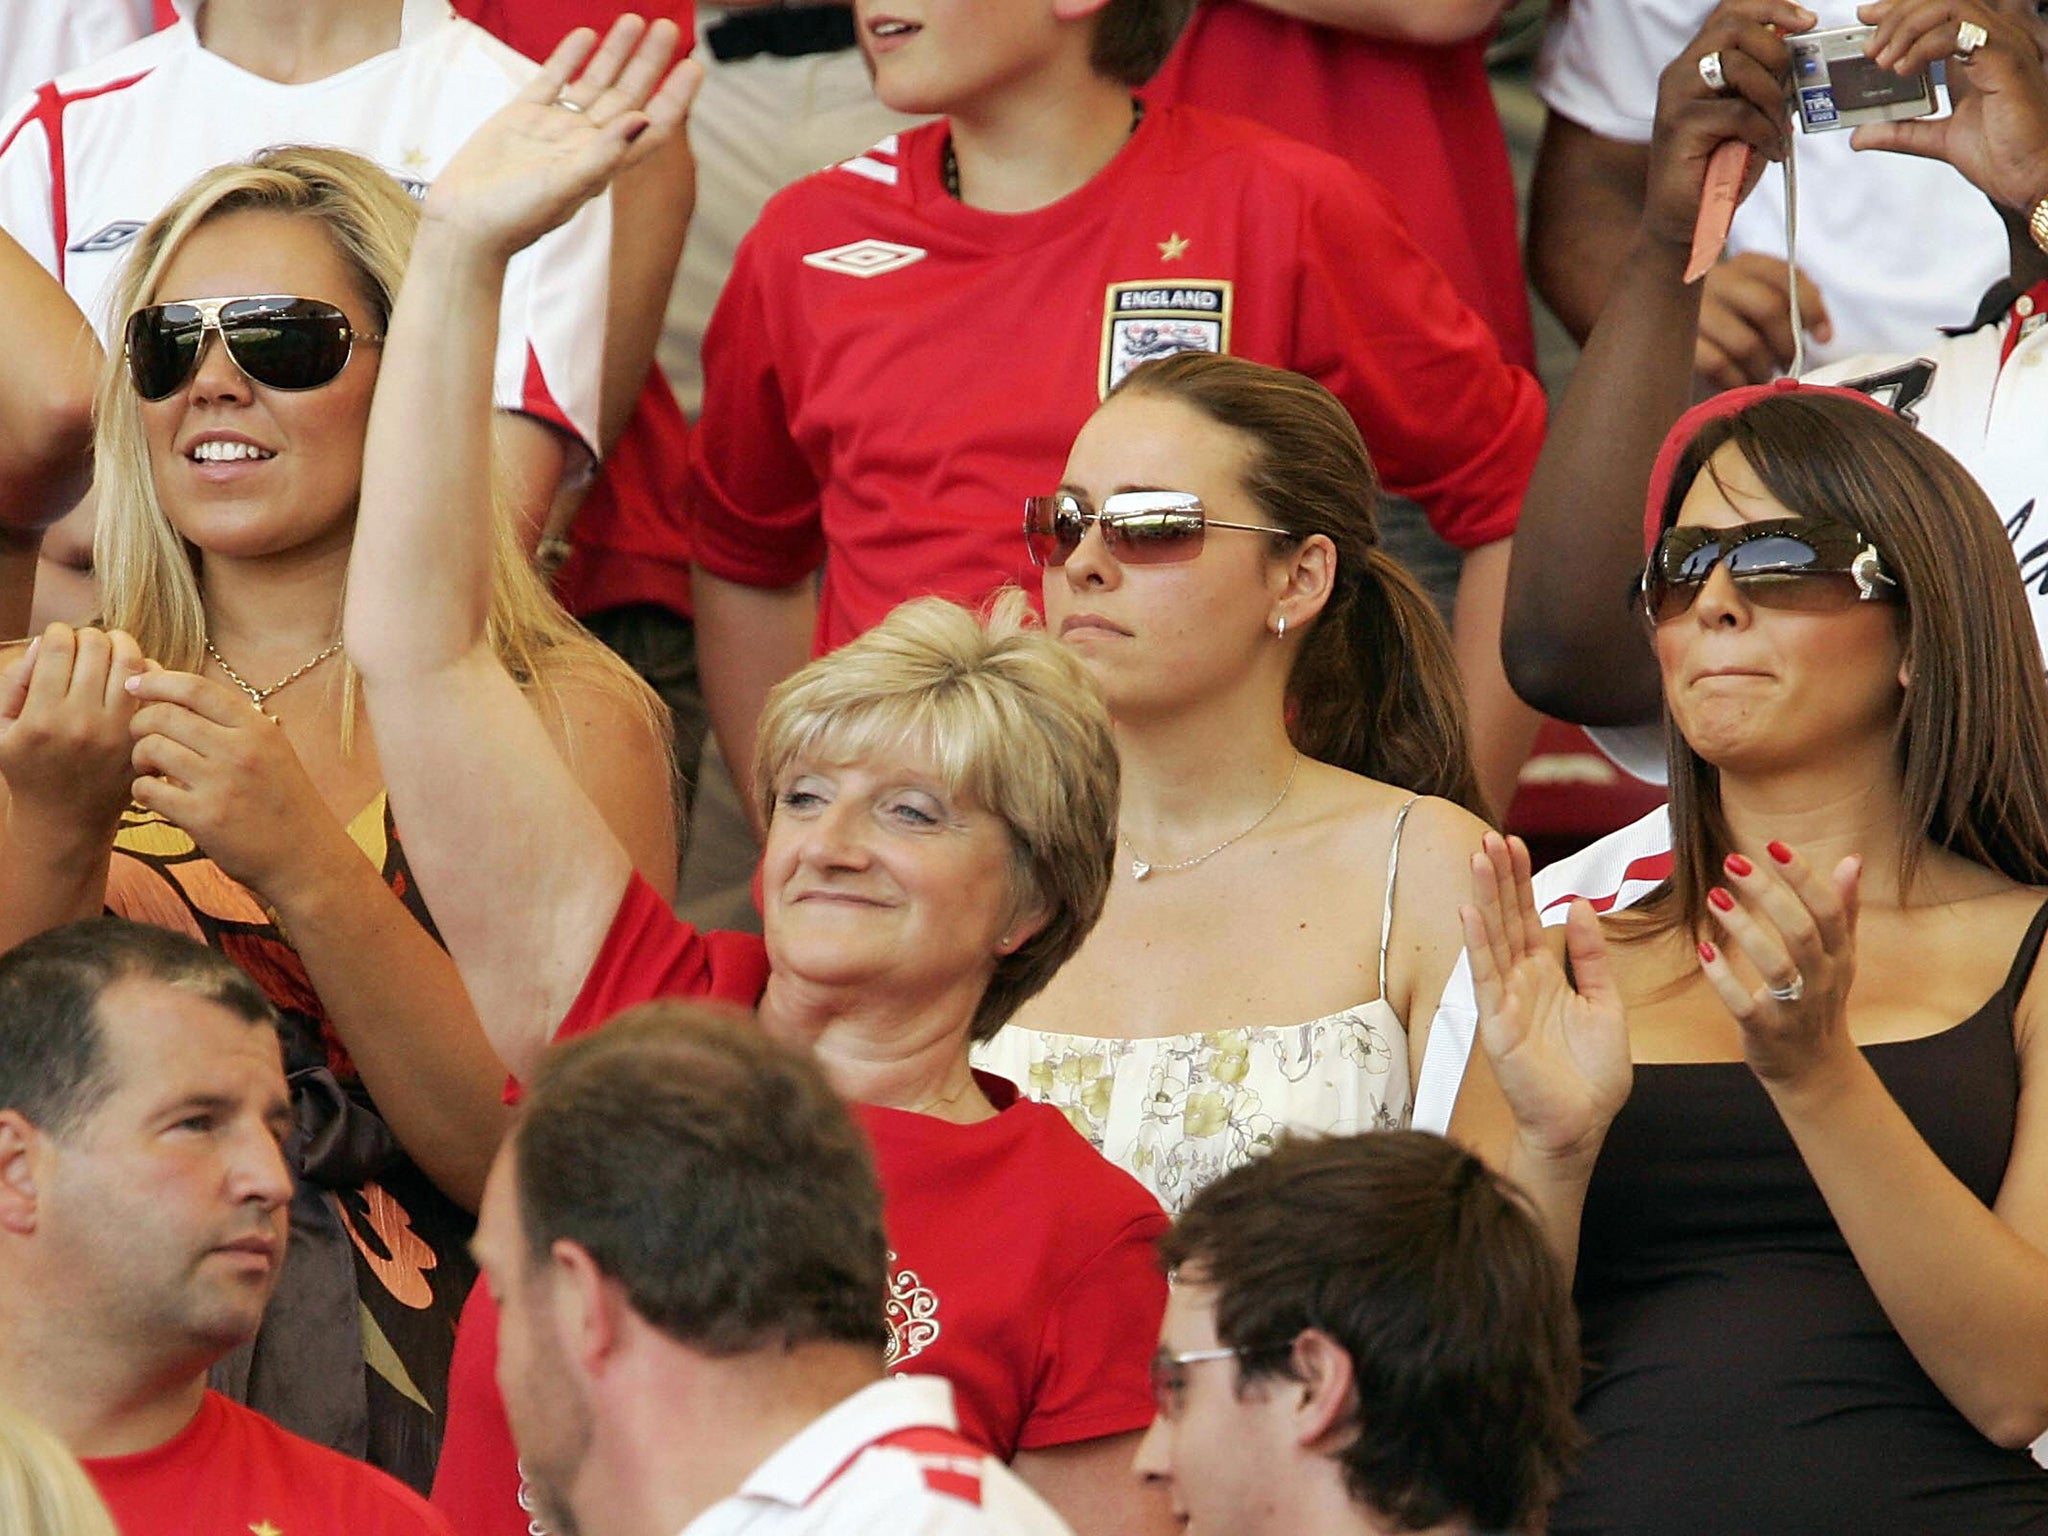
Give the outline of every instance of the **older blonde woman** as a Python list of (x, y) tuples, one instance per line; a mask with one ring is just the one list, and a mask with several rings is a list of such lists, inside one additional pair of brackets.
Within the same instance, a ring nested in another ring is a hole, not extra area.
[[(381, 169), (344, 151), (285, 147), (202, 176), (141, 233), (116, 291), (127, 342), (100, 380), (96, 443), (104, 630), (52, 626), (0, 680), (0, 946), (101, 909), (193, 934), (247, 968), (282, 1012), (301, 1128), (298, 1234), (262, 1339), (216, 1382), (300, 1432), (426, 1486), (434, 1463), (453, 1323), (474, 1272), (466, 1253), (469, 1217), (503, 1124), (502, 1074), (407, 867), (354, 674), (340, 654), (340, 611), (381, 339), (420, 218), (415, 202)], [(487, 501), (476, 513), (491, 552), (478, 601), (493, 652), (521, 682), (520, 705), (575, 766), (577, 781), (652, 880), (674, 869), (674, 822), (665, 739), (651, 694), (559, 611), (520, 556), (508, 522)]]
[[(1008, 1459), (1084, 1532), (1163, 1527), (1167, 1510), (1129, 1476), (1129, 1457), (1153, 1410), (1147, 1368), (1165, 1291), (1149, 1249), (1165, 1218), (1137, 1185), (1095, 1156), (1059, 1115), (970, 1070), (968, 1041), (992, 1032), (1071, 955), (1099, 913), (1108, 879), (1117, 769), (1107, 718), (1077, 664), (1023, 623), (1019, 596), (984, 625), (942, 602), (911, 605), (867, 637), (788, 681), (766, 717), (754, 788), (769, 825), (762, 875), (765, 938), (698, 934), (671, 916), (525, 708), (481, 621), (488, 555), (480, 514), (496, 289), (507, 257), (595, 191), (638, 145), (675, 128), (690, 86), (685, 72), (656, 91), (666, 51), (632, 48), (618, 31), (576, 80), (588, 33), (559, 50), (528, 95), (481, 130), (431, 189), (419, 248), (386, 344), (345, 622), (415, 866), (491, 1038), (520, 1073), (556, 1033), (596, 1027), (621, 1008), (661, 995), (719, 996), (757, 1005), (764, 1029), (814, 1050), (840, 1093), (858, 1104), (876, 1149), (892, 1246), (892, 1365), (950, 1377), (967, 1434)], [(525, 1532), (513, 1446), (490, 1378), (496, 1318), (480, 1293), (465, 1320), (437, 1501), (469, 1536)], [(487, 803), (521, 832), (499, 839)]]

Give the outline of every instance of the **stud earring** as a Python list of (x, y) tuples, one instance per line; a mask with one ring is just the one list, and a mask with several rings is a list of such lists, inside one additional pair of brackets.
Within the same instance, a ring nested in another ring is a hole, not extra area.
[(1287, 628), (1287, 620), (1284, 614), (1278, 619), (1275, 631), (1276, 639), (1284, 639)]

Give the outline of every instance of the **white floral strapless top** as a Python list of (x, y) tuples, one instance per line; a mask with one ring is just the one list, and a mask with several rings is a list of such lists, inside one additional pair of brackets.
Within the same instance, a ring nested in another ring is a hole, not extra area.
[(1380, 998), (1316, 1020), (1289, 1026), (1257, 1026), (1139, 1039), (1108, 1038), (1007, 1027), (974, 1049), (974, 1065), (1012, 1080), (1030, 1098), (1052, 1104), (1105, 1156), (1130, 1172), (1176, 1214), (1199, 1188), (1229, 1169), (1268, 1150), (1284, 1128), (1336, 1135), (1405, 1126), (1413, 1097), (1405, 1026), (1385, 999), (1385, 967), (1400, 837), (1412, 799), (1397, 814), (1388, 865), (1379, 962)]

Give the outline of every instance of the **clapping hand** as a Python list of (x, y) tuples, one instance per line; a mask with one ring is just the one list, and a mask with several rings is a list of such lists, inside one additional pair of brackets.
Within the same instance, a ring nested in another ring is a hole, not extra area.
[(1488, 833), (1471, 862), (1474, 902), (1460, 910), (1478, 1005), (1478, 1033), (1524, 1144), (1532, 1155), (1555, 1163), (1591, 1159), (1631, 1089), (1632, 1071), (1625, 1017), (1605, 943), (1590, 903), (1575, 901), (1566, 925), (1566, 944), (1574, 971), (1570, 979), (1546, 939), (1532, 894), (1528, 850), (1521, 840)]
[[(1849, 856), (1824, 879), (1785, 844), (1772, 842), (1767, 863), (1759, 866), (1737, 853), (1723, 863), (1727, 882), (1709, 892), (1709, 907), (1724, 936), (1727, 954), (1708, 942), (1700, 945), (1700, 968), (1740, 1027), (1746, 1060), (1767, 1086), (1789, 1084), (1853, 1047), (1846, 1020), (1846, 1003), (1854, 972), (1860, 861)], [(1730, 963), (1738, 954), (1763, 982), (1762, 987), (1750, 987)]]
[(0, 674), (0, 772), (16, 810), (53, 828), (60, 823), (94, 839), (110, 835), (129, 799), (129, 722), (135, 708), (123, 685), (147, 666), (134, 639), (123, 631), (80, 628), (56, 622)]
[[(1980, 0), (1882, 0), (1859, 8), (1859, 18), (1876, 26), (1872, 56), (1877, 63), (1907, 75), (1945, 58), (1953, 110), (1946, 116), (1860, 126), (1851, 139), (1857, 149), (1883, 150), (1945, 160), (2000, 206), (2023, 215), (2048, 192), (2048, 79), (2039, 42), (2027, 22)], [(1980, 29), (1984, 40), (1964, 57), (1955, 52), (1964, 27)]]
[(477, 129), (430, 186), (423, 209), (428, 222), (460, 230), (496, 257), (508, 257), (563, 222), (616, 175), (679, 130), (703, 74), (700, 66), (686, 60), (669, 67), (680, 38), (677, 26), (664, 19), (650, 26), (636, 15), (624, 15), (599, 44), (592, 30), (580, 27), (564, 38), (527, 88)]

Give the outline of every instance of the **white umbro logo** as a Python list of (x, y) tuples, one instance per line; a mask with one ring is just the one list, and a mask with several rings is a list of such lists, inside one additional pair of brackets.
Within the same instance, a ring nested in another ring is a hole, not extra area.
[(902, 269), (924, 259), (928, 253), (925, 249), (876, 239), (864, 239), (826, 250), (804, 255), (802, 259), (805, 264), (824, 270), (858, 278), (869, 278)]

